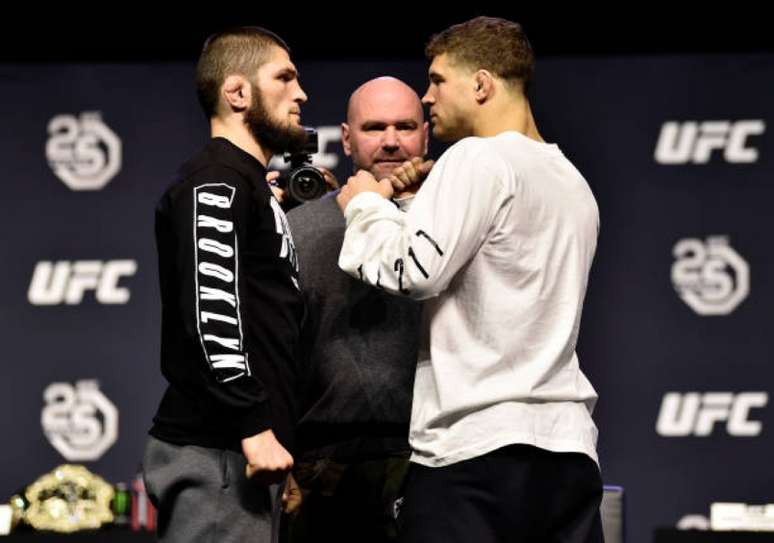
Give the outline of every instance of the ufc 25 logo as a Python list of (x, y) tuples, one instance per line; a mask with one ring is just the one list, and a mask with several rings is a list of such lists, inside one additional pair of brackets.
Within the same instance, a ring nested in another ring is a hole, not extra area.
[(748, 263), (732, 248), (725, 236), (712, 236), (705, 241), (695, 238), (688, 238), (678, 241), (673, 250), (673, 255), (676, 259), (672, 267), (671, 274), (673, 285), (682, 300), (699, 315), (708, 316), (729, 315), (748, 297), (750, 290), (750, 271)]
[(118, 411), (115, 406), (100, 390), (97, 381), (85, 380), (72, 384), (59, 382), (50, 384), (45, 390), (43, 396), (46, 403), (41, 414), (41, 423), (45, 434), (54, 448), (70, 461), (96, 461), (114, 444), (118, 437)]
[(662, 402), (656, 426), (657, 433), (662, 436), (669, 437), (697, 436), (704, 437), (712, 434), (716, 425), (724, 423), (728, 434), (732, 436), (758, 436), (762, 430), (762, 422), (751, 419), (750, 410), (766, 407), (769, 395), (765, 392), (744, 392), (736, 394), (730, 392), (686, 393), (670, 392), (665, 395)]
[(67, 114), (58, 115), (51, 119), (48, 126), (49, 138), (46, 145), (46, 156), (50, 166), (57, 177), (73, 191), (97, 190), (101, 189), (120, 171), (122, 162), (122, 144), (120, 139), (103, 120), (99, 112), (84, 112), (78, 117)]
[(90, 290), (95, 291), (95, 299), (102, 304), (126, 304), (130, 298), (129, 288), (118, 286), (123, 277), (133, 276), (138, 268), (135, 260), (113, 260), (109, 261), (91, 260), (80, 261), (60, 261), (56, 262), (42, 261), (36, 265), (28, 292), (28, 301), (34, 305), (77, 305), (81, 303), (86, 292)]
[(709, 162), (713, 152), (722, 152), (726, 163), (755, 163), (759, 156), (758, 150), (749, 144), (748, 139), (753, 136), (757, 136), (765, 133), (765, 124), (763, 120), (742, 120), (742, 121), (666, 122), (662, 127), (655, 152), (655, 158), (658, 163), (666, 165), (692, 164), (705, 164)]

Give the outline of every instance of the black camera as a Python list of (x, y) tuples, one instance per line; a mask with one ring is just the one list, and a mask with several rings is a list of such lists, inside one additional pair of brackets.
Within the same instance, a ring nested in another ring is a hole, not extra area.
[(291, 206), (321, 198), (327, 191), (327, 186), (323, 173), (311, 165), (312, 160), (311, 155), (318, 152), (318, 139), (316, 130), (305, 126), (306, 138), (304, 144), (300, 148), (292, 150), (285, 154), (284, 159), (286, 163), (290, 163), (290, 171), (285, 175), (280, 176), (277, 180), (277, 185), (286, 192), (286, 200)]

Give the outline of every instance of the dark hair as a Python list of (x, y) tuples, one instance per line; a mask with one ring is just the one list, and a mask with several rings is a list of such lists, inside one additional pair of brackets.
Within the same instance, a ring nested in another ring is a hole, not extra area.
[(527, 90), (534, 73), (534, 55), (527, 37), (520, 24), (505, 19), (481, 16), (453, 26), (433, 36), (425, 48), (425, 54), (429, 60), (447, 52), (451, 62), (462, 65), (473, 70), (485, 69), (511, 84), (519, 85), (523, 92)]
[(257, 71), (269, 58), (271, 49), (276, 46), (290, 52), (289, 47), (281, 38), (272, 32), (259, 27), (238, 27), (214, 34), (205, 41), (196, 69), (196, 84), (198, 99), (208, 119), (217, 115), (220, 89), (227, 76), (234, 74), (239, 74), (251, 79)]

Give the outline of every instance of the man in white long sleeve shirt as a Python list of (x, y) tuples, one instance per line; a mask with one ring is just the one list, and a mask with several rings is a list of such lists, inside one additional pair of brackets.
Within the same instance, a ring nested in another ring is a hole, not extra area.
[(429, 107), (435, 137), (456, 143), (441, 156), (406, 214), (389, 202), (393, 188), (388, 180), (377, 181), (365, 171), (351, 178), (337, 199), (348, 225), (338, 265), (349, 274), (395, 294), (425, 300), (409, 438), (413, 453), (399, 520), (403, 541), (544, 541), (579, 542), (602, 541), (599, 508), (602, 491), (596, 452), (597, 429), (590, 417), (597, 395), (579, 367), (575, 350), (587, 280), (596, 247), (599, 219), (596, 202), (585, 180), (556, 145), (545, 143), (537, 129), (525, 92), (533, 71), (533, 54), (520, 25), (505, 20), (481, 17), (452, 27), (433, 38), (427, 48), (430, 84), (423, 101)]

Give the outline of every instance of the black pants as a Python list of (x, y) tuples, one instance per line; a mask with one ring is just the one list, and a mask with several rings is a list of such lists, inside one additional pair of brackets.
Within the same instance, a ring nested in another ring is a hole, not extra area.
[(602, 483), (597, 465), (588, 456), (578, 453), (556, 453), (526, 445), (511, 445), (479, 457), (442, 467), (431, 468), (412, 463), (406, 481), (398, 520), (401, 543), (495, 543), (515, 542), (546, 543), (601, 543), (603, 539), (599, 509), (602, 496)]
[(325, 458), (314, 462), (299, 462), (294, 468), (294, 474), (304, 496), (304, 500), (296, 516), (292, 518), (289, 527), (290, 543), (332, 542), (337, 543), (396, 543), (397, 531), (394, 518), (394, 502), (400, 491), (408, 465), (408, 457), (389, 457), (384, 459), (345, 463), (338, 463)]

